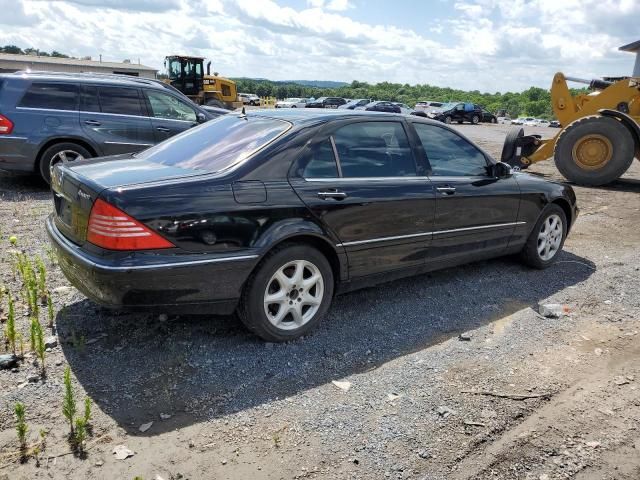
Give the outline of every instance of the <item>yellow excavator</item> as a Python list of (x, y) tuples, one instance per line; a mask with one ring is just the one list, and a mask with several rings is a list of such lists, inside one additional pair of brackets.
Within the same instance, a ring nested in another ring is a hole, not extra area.
[[(540, 135), (524, 135), (523, 128), (514, 128), (507, 134), (502, 153), (502, 161), (524, 170), (534, 163), (553, 158), (558, 169), (563, 176), (574, 183), (592, 186), (604, 185), (614, 181), (626, 172), (635, 157), (640, 158), (640, 41), (619, 48), (623, 51), (637, 52), (637, 57), (633, 77), (588, 80), (566, 76), (556, 72), (551, 87), (551, 95), (553, 111), (561, 126), (561, 130), (551, 139), (542, 139)], [(572, 96), (567, 81), (587, 84), (591, 93)]]
[(206, 105), (233, 110), (243, 105), (238, 96), (236, 84), (233, 80), (218, 76), (217, 72), (210, 74), (211, 61), (207, 63), (207, 70), (204, 74), (204, 57), (173, 55), (165, 58), (165, 67), (167, 71), (168, 78), (167, 82), (200, 105)]

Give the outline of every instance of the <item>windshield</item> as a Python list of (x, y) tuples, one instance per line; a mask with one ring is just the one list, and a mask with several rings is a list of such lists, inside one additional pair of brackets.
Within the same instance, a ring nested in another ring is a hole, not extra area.
[(140, 153), (135, 155), (138, 158), (165, 165), (210, 172), (219, 172), (225, 170), (249, 157), (253, 152), (269, 143), (290, 128), (290, 123), (276, 119), (248, 116), (241, 116), (229, 114), (186, 131)]
[(321, 102), (326, 100), (328, 98), (326, 97), (321, 97), (315, 100), (317, 102)]
[(296, 103), (301, 101), (301, 99), (299, 98), (288, 98), (283, 101), (285, 102)]

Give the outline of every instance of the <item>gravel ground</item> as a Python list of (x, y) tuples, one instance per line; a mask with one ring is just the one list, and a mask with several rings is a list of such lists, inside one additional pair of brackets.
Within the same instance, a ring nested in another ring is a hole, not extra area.
[[(390, 283), (338, 297), (322, 326), (306, 338), (287, 344), (264, 344), (230, 318), (162, 317), (104, 311), (70, 287), (55, 265), (49, 263), (49, 287), (55, 304), (58, 345), (47, 354), (47, 379), (28, 382), (38, 370), (30, 353), (16, 371), (0, 370), (0, 478), (141, 478), (289, 479), (293, 478), (512, 479), (640, 479), (640, 321), (640, 251), (640, 163), (636, 163), (623, 179), (608, 188), (576, 188), (582, 211), (558, 264), (545, 271), (529, 270), (512, 257), (478, 263)], [(47, 258), (45, 234), (41, 224), (51, 208), (48, 192), (37, 180), (0, 175), (0, 282), (16, 293), (21, 289), (12, 271), (11, 234), (18, 238), (17, 248)], [(63, 369), (69, 365), (78, 402), (91, 397), (94, 409), (86, 457), (70, 454), (67, 425), (61, 414)], [(12, 408), (17, 400), (26, 404), (30, 445), (37, 445), (39, 429), (47, 430), (45, 448), (34, 458), (19, 464)], [(465, 125), (456, 127), (498, 156), (507, 125)], [(538, 303), (561, 303), (569, 313), (558, 320), (536, 314)], [(551, 161), (532, 166), (532, 173), (560, 179)], [(19, 327), (28, 339), (28, 321), (24, 305), (18, 303)], [(112, 453), (116, 445), (126, 445), (134, 455), (119, 461)], [(530, 129), (549, 136), (555, 130)], [(153, 422), (143, 433), (140, 426)]]

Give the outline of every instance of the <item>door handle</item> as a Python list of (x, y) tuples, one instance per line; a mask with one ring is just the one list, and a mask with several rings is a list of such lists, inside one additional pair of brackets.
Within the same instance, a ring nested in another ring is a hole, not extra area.
[(344, 192), (334, 191), (325, 191), (321, 192), (318, 192), (317, 194), (319, 198), (324, 199), (332, 198), (337, 200), (341, 200), (347, 198), (348, 194)]
[(84, 123), (90, 126), (100, 126), (101, 124), (101, 122), (93, 120), (85, 120), (85, 122)]
[(436, 187), (437, 192), (449, 195), (455, 194), (457, 188), (449, 186), (444, 186), (442, 187)]
[(168, 128), (167, 127), (163, 127), (159, 126), (160, 127), (156, 127), (156, 130), (165, 133), (170, 133), (171, 130)]

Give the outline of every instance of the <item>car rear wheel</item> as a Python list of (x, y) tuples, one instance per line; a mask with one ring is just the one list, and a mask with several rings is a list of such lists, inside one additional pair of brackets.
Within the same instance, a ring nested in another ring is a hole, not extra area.
[(554, 263), (563, 246), (567, 233), (568, 224), (566, 216), (563, 209), (559, 206), (555, 204), (550, 204), (543, 211), (529, 237), (521, 254), (524, 263), (535, 268), (542, 269), (546, 268)]
[(451, 124), (452, 122), (452, 117), (450, 116), (446, 116), (444, 120), (446, 124)]
[(497, 119), (494, 117), (491, 118), (491, 123), (494, 124), (498, 123), (497, 122)]
[(45, 150), (40, 157), (39, 167), (41, 176), (48, 185), (51, 181), (51, 169), (57, 164), (80, 160), (87, 158), (91, 158), (93, 155), (85, 148), (79, 144), (68, 142), (64, 142), (53, 145)]
[(480, 117), (477, 115), (473, 115), (471, 118), (471, 123), (475, 125), (477, 125), (480, 121)]
[(265, 257), (246, 285), (238, 309), (238, 315), (246, 327), (264, 340), (275, 342), (283, 342), (298, 338), (317, 326), (329, 307), (333, 296), (334, 284), (332, 269), (325, 256), (315, 248), (305, 245), (285, 244)]

